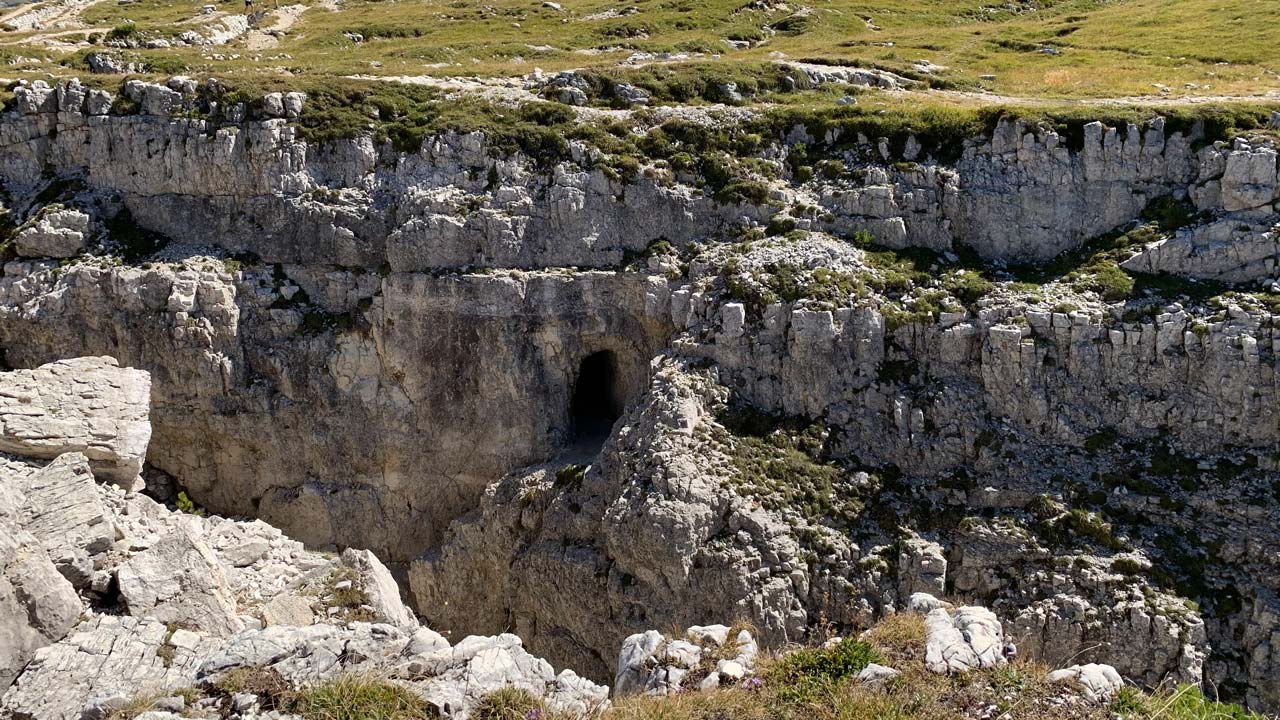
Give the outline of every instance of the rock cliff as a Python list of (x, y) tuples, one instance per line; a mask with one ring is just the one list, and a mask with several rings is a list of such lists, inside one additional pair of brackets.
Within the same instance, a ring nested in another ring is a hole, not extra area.
[[(862, 627), (923, 591), (979, 600), (999, 610), (1019, 647), (1056, 665), (1104, 661), (1133, 682), (1208, 681), (1261, 708), (1280, 705), (1277, 503), (1274, 281), (1280, 183), (1273, 144), (1261, 135), (1207, 143), (1205, 126), (1082, 124), (1078, 135), (1011, 119), (940, 148), (799, 125), (765, 141), (752, 160), (774, 169), (760, 196), (727, 198), (664, 159), (620, 175), (590, 143), (573, 140), (553, 163), (492, 145), (483, 134), (440, 133), (409, 154), (369, 138), (308, 143), (294, 124), (301, 96), (237, 108), (209, 108), (191, 80), (161, 85), (131, 82), (117, 99), (76, 84), (18, 89), (16, 108), (0, 117), (0, 152), (15, 249), (0, 278), (0, 344), (11, 367), (31, 368), (65, 358), (104, 354), (151, 373), (151, 441), (145, 459), (213, 511), (262, 518), (309, 547), (367, 547), (408, 575), (415, 607), (437, 628), (491, 634), (514, 630), (533, 651), (598, 679), (613, 678), (620, 640), (648, 629), (750, 617), (767, 645), (804, 639), (820, 623)], [(219, 618), (213, 637), (245, 632), (229, 598), (172, 612)], [(199, 567), (215, 564), (179, 533), (163, 546)], [(164, 593), (138, 588), (128, 606), (163, 605)], [(1042, 278), (1033, 269), (1075, 259), (1076, 265)], [(799, 147), (816, 171), (798, 172)]]

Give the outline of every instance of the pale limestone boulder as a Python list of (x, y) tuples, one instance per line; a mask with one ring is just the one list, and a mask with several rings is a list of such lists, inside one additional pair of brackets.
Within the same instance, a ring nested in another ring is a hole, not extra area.
[(142, 467), (151, 433), (148, 411), (151, 385), (148, 372), (119, 366), (115, 359), (108, 357), (82, 357), (47, 364), (33, 370), (18, 370), (0, 374), (0, 451), (26, 457), (51, 459), (68, 452), (79, 452), (87, 456), (96, 478), (131, 488)]
[[(631, 635), (624, 640), (619, 650), (613, 695), (620, 697), (638, 694), (663, 695), (698, 689), (707, 689), (740, 682), (754, 672), (759, 646), (751, 632), (743, 629), (731, 638), (728, 625), (690, 626), (681, 637), (668, 637), (656, 630)], [(698, 687), (684, 685), (687, 674), (701, 668)]]
[(315, 615), (309, 602), (305, 599), (296, 595), (283, 594), (273, 598), (261, 608), (261, 619), (265, 627), (278, 626), (304, 626), (311, 625), (315, 620)]
[(85, 588), (92, 579), (94, 567), (92, 558), (108, 551), (115, 540), (115, 528), (105, 509), (88, 460), (81, 452), (63, 454), (47, 466), (28, 477), (24, 484), (21, 523), (43, 546), (61, 573), (78, 588)]
[(360, 575), (362, 589), (368, 598), (368, 603), (381, 622), (387, 622), (407, 632), (412, 632), (418, 628), (417, 618), (401, 599), (399, 587), (389, 570), (378, 559), (372, 551), (349, 548), (342, 553), (341, 560), (343, 564), (357, 571)]
[(983, 607), (965, 606), (957, 609), (953, 612), (941, 608), (930, 611), (926, 617), (927, 636), (925, 664), (930, 671), (941, 674), (960, 674), (976, 669), (995, 667), (1006, 664), (1004, 635), (1001, 623), (991, 611)]
[(1049, 682), (1065, 684), (1075, 688), (1088, 700), (1101, 704), (1108, 704), (1124, 686), (1124, 681), (1114, 667), (1104, 664), (1089, 663), (1084, 665), (1076, 665), (1049, 673), (1047, 677)]
[(240, 631), (244, 625), (237, 615), (235, 601), (223, 569), (214, 554), (192, 529), (181, 524), (150, 548), (134, 556), (116, 572), (119, 589), (131, 615), (150, 618), (214, 636), (226, 636)]
[(30, 535), (8, 520), (0, 516), (0, 696), (7, 689), (39, 649), (59, 640), (79, 621), (82, 605), (72, 585), (61, 575), (38, 542)]
[(61, 209), (41, 214), (34, 224), (19, 231), (13, 238), (14, 248), (19, 255), (25, 257), (70, 258), (81, 254), (85, 249), (90, 229), (90, 216), (84, 212), (74, 209)]
[(145, 692), (153, 692), (157, 689), (190, 687), (195, 683), (198, 658), (211, 652), (207, 638), (181, 630), (172, 631), (161, 621), (123, 616), (98, 615), (85, 622), (63, 640), (40, 651), (11, 689), (0, 700), (0, 717), (32, 718), (42, 720), (80, 720), (83, 709), (97, 698), (121, 697), (127, 700)]
[(870, 663), (858, 674), (857, 679), (863, 683), (872, 686), (880, 686), (901, 675), (901, 671), (893, 668), (875, 663)]
[(545, 700), (550, 709), (579, 716), (590, 716), (608, 706), (608, 688), (594, 683), (567, 669), (557, 674), (549, 663), (528, 653), (517, 635), (504, 634), (490, 637), (468, 636), (453, 647), (411, 660), (403, 667), (413, 679), (412, 688), (449, 717), (462, 720), (470, 716), (477, 703), (491, 692), (504, 687), (522, 688)]
[(614, 681), (614, 694), (619, 697), (644, 691), (650, 674), (654, 667), (653, 657), (663, 642), (662, 634), (656, 630), (650, 630), (643, 633), (634, 634), (626, 638), (621, 645), (617, 662), (617, 674)]

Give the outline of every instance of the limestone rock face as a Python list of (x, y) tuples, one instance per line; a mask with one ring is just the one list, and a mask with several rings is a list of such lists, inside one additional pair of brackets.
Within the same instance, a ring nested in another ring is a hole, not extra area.
[[(148, 462), (181, 480), (190, 497), (218, 512), (262, 518), (311, 546), (341, 545), (370, 548), (391, 562), (406, 562), (435, 542), (449, 522), (472, 508), (486, 484), (509, 471), (551, 454), (573, 438), (570, 398), (581, 362), (595, 352), (613, 352), (619, 388), (630, 398), (644, 387), (648, 360), (669, 338), (669, 317), (646, 305), (648, 277), (607, 273), (541, 273), (436, 277), (408, 272), (388, 275), (290, 266), (285, 273), (299, 282), (277, 280), (270, 266), (230, 277), (221, 262), (107, 269), (80, 264), (57, 275), (35, 263), (12, 264), (0, 282), (0, 338), (12, 363), (32, 365), (69, 354), (113, 351), (123, 363), (153, 371), (152, 441)], [(352, 318), (350, 330), (307, 327), (307, 318)], [(302, 289), (317, 305), (287, 301), (283, 295)], [(461, 414), (457, 392), (474, 388)]]
[(224, 636), (239, 631), (244, 626), (236, 614), (236, 605), (224, 572), (215, 555), (193, 531), (179, 525), (175, 530), (164, 536), (151, 548), (134, 556), (117, 571), (117, 578), (121, 595), (133, 615), (150, 617), (166, 623), (216, 636)]
[(164, 622), (125, 616), (99, 615), (81, 625), (63, 641), (41, 650), (10, 691), (0, 698), (0, 710), (20, 720), (75, 720), (81, 717), (81, 709), (95, 697), (108, 696), (129, 699), (142, 692), (157, 688), (182, 688), (193, 684), (200, 653), (209, 652), (205, 640), (197, 634), (181, 630), (170, 633)]
[(150, 381), (147, 373), (122, 367), (111, 357), (89, 357), (55, 362), (32, 370), (19, 370), (0, 374), (0, 451), (33, 458), (52, 459), (66, 452), (81, 452), (87, 457), (96, 477), (130, 487), (139, 475), (151, 433), (148, 417)]
[[(617, 674), (617, 648), (624, 637), (649, 630), (647, 626), (691, 625), (703, 619), (750, 612), (766, 643), (803, 636), (810, 591), (811, 577), (800, 560), (802, 548), (787, 525), (749, 501), (736, 496), (723, 484), (728, 460), (706, 437), (718, 388), (681, 370), (681, 363), (666, 360), (659, 365), (649, 392), (621, 421), (593, 467), (541, 467), (505, 478), (488, 490), (480, 511), (454, 524), (448, 541), (410, 566), (410, 583), (418, 609), (431, 625), (465, 627), (474, 632), (497, 632), (515, 620), (515, 631), (539, 653), (598, 678)], [(829, 578), (822, 587), (835, 590), (823, 608), (842, 620), (859, 611), (846, 601), (853, 588)], [(626, 607), (650, 607), (646, 616), (632, 616)]]
[[(123, 92), (141, 106), (141, 115), (115, 116), (103, 112), (100, 91), (87, 91), (75, 81), (56, 88), (19, 87), (17, 108), (0, 126), (3, 165), (14, 183), (38, 184), (45, 169), (84, 176), (90, 188), (120, 192), (132, 213), (148, 227), (185, 242), (214, 242), (232, 252), (250, 251), (273, 263), (304, 263), (318, 253), (336, 265), (374, 268), (385, 262), (396, 272), (481, 264), (499, 267), (605, 266), (617, 264), (625, 251), (639, 251), (658, 236), (682, 242), (722, 232), (744, 214), (766, 217), (772, 210), (751, 204), (721, 205), (696, 187), (642, 176), (624, 182), (590, 167), (591, 149), (575, 144), (569, 160), (544, 173), (525, 158), (490, 159), (483, 135), (447, 133), (428, 141), (419, 153), (394, 156), (400, 170), (390, 175), (376, 171), (394, 158), (392, 149), (362, 137), (311, 148), (287, 122), (304, 98), (276, 93), (265, 98), (257, 120), (231, 110), (224, 119), (236, 127), (210, 127), (210, 122), (169, 117), (189, 107), (194, 95), (190, 80), (161, 84), (132, 80)], [(1199, 135), (1169, 131), (1159, 117), (1145, 127), (1085, 125), (1081, 146), (1073, 149), (1058, 133), (1017, 121), (1000, 121), (990, 137), (955, 140), (964, 151), (948, 164), (933, 162), (913, 139), (897, 157), (883, 138), (796, 135), (792, 140), (807, 144), (849, 142), (869, 171), (853, 184), (818, 178), (780, 190), (826, 210), (814, 228), (840, 232), (871, 231), (886, 245), (949, 249), (959, 240), (991, 260), (1046, 260), (1131, 221), (1153, 198), (1188, 192), (1204, 207), (1231, 213), (1264, 211), (1280, 197), (1274, 148), (1245, 140), (1195, 149)], [(810, 66), (802, 68), (815, 84), (843, 76), (858, 84), (885, 85), (885, 72)], [(463, 215), (455, 208), (474, 197), (479, 211)]]
[(945, 592), (945, 581), (947, 566), (944, 548), (937, 543), (915, 537), (903, 540), (899, 558), (899, 581), (898, 594), (900, 598), (908, 598), (917, 593), (940, 595)]

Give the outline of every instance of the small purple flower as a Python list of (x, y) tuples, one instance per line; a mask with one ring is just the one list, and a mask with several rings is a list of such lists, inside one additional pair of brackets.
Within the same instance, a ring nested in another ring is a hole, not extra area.
[(524, 720), (542, 720), (543, 714), (542, 710), (538, 708), (534, 708), (526, 712), (524, 716)]
[(744, 689), (752, 691), (760, 689), (764, 683), (763, 679), (759, 677), (753, 677), (743, 681), (742, 686)]

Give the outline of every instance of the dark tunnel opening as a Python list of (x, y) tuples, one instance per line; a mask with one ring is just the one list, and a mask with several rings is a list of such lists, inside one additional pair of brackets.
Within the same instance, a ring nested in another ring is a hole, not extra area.
[(581, 442), (587, 440), (601, 442), (607, 437), (613, 425), (622, 414), (624, 401), (620, 392), (617, 362), (614, 353), (610, 351), (599, 351), (588, 356), (581, 362), (574, 389), (571, 408), (574, 437)]

